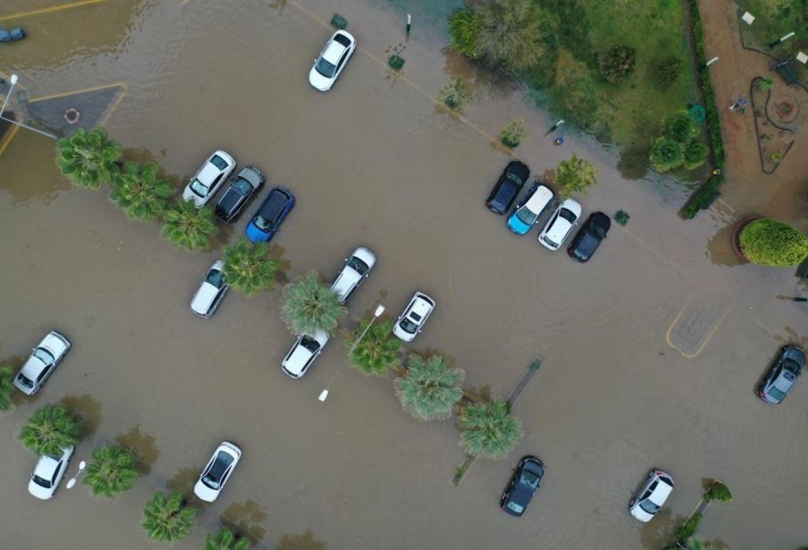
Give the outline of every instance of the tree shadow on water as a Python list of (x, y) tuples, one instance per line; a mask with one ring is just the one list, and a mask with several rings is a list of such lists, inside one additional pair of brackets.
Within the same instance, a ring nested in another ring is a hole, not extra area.
[(262, 507), (257, 503), (251, 500), (247, 500), (242, 503), (235, 502), (228, 507), (222, 514), (220, 518), (222, 524), (249, 539), (255, 544), (263, 540), (266, 534), (266, 529), (262, 524), (266, 522), (268, 516)]
[(155, 439), (153, 435), (143, 434), (140, 430), (140, 426), (136, 425), (126, 433), (121, 434), (116, 437), (116, 443), (132, 452), (137, 460), (137, 469), (141, 475), (146, 475), (150, 473), (152, 464), (156, 461), (160, 453), (159, 449), (155, 445)]
[(644, 548), (651, 550), (657, 550), (672, 542), (674, 533), (677, 525), (681, 525), (686, 518), (674, 518), (670, 509), (664, 509), (655, 516), (654, 521), (645, 524), (641, 531), (641, 542)]
[(279, 537), (275, 550), (326, 550), (327, 544), (320, 539), (316, 538), (309, 529), (303, 533), (298, 535), (292, 534), (286, 534)]
[(187, 467), (182, 469), (172, 478), (166, 483), (166, 486), (169, 491), (179, 490), (187, 500), (193, 494), (193, 488), (200, 474), (201, 468), (193, 467)]
[(76, 419), (80, 426), (79, 441), (84, 441), (95, 434), (101, 422), (101, 404), (88, 394), (85, 394), (80, 396), (68, 395), (63, 398), (61, 402), (72, 416)]

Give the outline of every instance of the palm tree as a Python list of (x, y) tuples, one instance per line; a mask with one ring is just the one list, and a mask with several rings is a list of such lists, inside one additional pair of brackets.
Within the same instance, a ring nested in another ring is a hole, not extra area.
[(174, 193), (173, 185), (158, 176), (159, 166), (152, 162), (140, 166), (132, 162), (127, 162), (114, 183), (114, 187), (110, 194), (110, 198), (120, 206), (129, 218), (147, 221), (154, 221), (156, 217), (163, 214), (169, 207), (169, 199)]
[(225, 278), (228, 285), (235, 290), (244, 294), (249, 295), (274, 288), (275, 282), (275, 274), (278, 268), (278, 262), (267, 257), (268, 251), (267, 243), (252, 245), (246, 238), (242, 237), (224, 249), (223, 259), (225, 264)]
[(154, 540), (165, 542), (171, 542), (183, 539), (190, 536), (197, 510), (185, 506), (185, 502), (181, 492), (176, 490), (170, 493), (167, 498), (162, 492), (156, 492), (151, 500), (144, 505), (142, 527), (146, 530), (149, 537)]
[(173, 245), (186, 248), (190, 251), (202, 251), (210, 248), (212, 239), (218, 232), (218, 228), (214, 222), (212, 209), (208, 205), (198, 210), (193, 202), (180, 199), (174, 206), (166, 211), (163, 217), (163, 235)]
[(492, 403), (470, 404), (464, 405), (460, 411), (457, 423), (461, 433), (460, 445), (470, 455), (499, 459), (505, 458), (514, 447), (522, 435), (521, 423), (516, 419), (510, 416), (510, 408), (507, 402), (503, 400), (497, 400)]
[(84, 482), (90, 485), (94, 494), (111, 497), (130, 489), (134, 484), (139, 475), (137, 469), (137, 462), (134, 455), (128, 450), (120, 446), (114, 445), (107, 445), (95, 449), (92, 454), (92, 460), (87, 467)]
[(408, 358), (408, 367), (405, 374), (394, 381), (395, 391), (401, 402), (403, 408), (415, 418), (421, 420), (443, 419), (451, 416), (454, 407), (464, 395), (461, 386), (465, 373), (460, 369), (450, 367), (445, 358), (435, 355), (425, 359), (415, 354), (410, 354)]
[(346, 310), (339, 302), (337, 294), (324, 285), (317, 272), (313, 271), (284, 286), (281, 308), (281, 316), (294, 334), (312, 334), (321, 330), (333, 334)]
[(215, 534), (208, 534), (202, 547), (201, 550), (248, 550), (250, 546), (249, 539), (237, 537), (233, 532), (226, 528), (222, 528)]
[(19, 436), (25, 446), (32, 450), (40, 456), (54, 456), (61, 455), (61, 449), (76, 444), (80, 429), (78, 424), (63, 405), (45, 405), (34, 413), (20, 431)]
[[(386, 321), (370, 326), (374, 319), (370, 319), (362, 322), (349, 339), (344, 343), (349, 351), (348, 359), (351, 365), (364, 374), (384, 376), (390, 369), (400, 367), (401, 362), (400, 355), (400, 341), (392, 335), (392, 321)], [(361, 337), (361, 342), (356, 340)]]
[(90, 189), (99, 189), (101, 185), (111, 183), (118, 172), (118, 163), (121, 157), (120, 146), (108, 137), (105, 129), (97, 128), (90, 131), (79, 128), (73, 135), (57, 140), (57, 148), (56, 163), (60, 170), (73, 184)]
[(13, 382), (14, 376), (14, 372), (11, 366), (7, 365), (2, 365), (0, 368), (0, 411), (8, 411), (13, 409), (14, 405), (11, 399), (11, 396), (14, 390)]

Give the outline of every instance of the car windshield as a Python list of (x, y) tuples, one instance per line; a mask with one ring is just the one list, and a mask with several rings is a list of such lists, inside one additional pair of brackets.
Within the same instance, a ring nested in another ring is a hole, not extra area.
[(50, 352), (43, 348), (38, 348), (34, 351), (33, 355), (39, 359), (44, 363), (48, 364), (54, 361), (55, 359), (53, 355)]
[(204, 476), (202, 481), (209, 487), (215, 490), (220, 488), (222, 478), (228, 467), (233, 461), (233, 457), (227, 453), (220, 451), (208, 473)]
[(50, 480), (47, 480), (42, 478), (37, 475), (33, 475), (32, 480), (38, 485), (44, 488), (48, 489), (52, 487), (52, 484)]
[(203, 199), (207, 195), (209, 188), (205, 185), (198, 179), (195, 178), (190, 185), (190, 189), (197, 195)]
[(318, 60), (315, 66), (318, 73), (327, 78), (332, 78), (336, 71), (336, 66), (325, 59), (321, 56)]
[(513, 501), (510, 501), (507, 505), (508, 508), (518, 514), (522, 514), (525, 509), (524, 506), (522, 506)]
[(534, 473), (527, 471), (523, 471), (521, 478), (521, 482), (528, 485), (532, 487), (536, 487), (540, 478)]
[(314, 339), (308, 336), (304, 336), (301, 340), (300, 345), (306, 349), (313, 353), (317, 351), (320, 347), (319, 343)]
[(522, 222), (527, 225), (532, 225), (536, 220), (538, 216), (527, 208), (522, 206), (516, 213), (516, 217)]
[(517, 185), (522, 185), (523, 183), (522, 179), (516, 174), (513, 172), (507, 172), (506, 175), (506, 179), (516, 184)]
[(354, 270), (361, 276), (365, 275), (369, 271), (369, 266), (364, 262), (360, 259), (356, 257), (352, 257), (348, 262), (348, 266)]
[(571, 224), (575, 222), (576, 220), (576, 216), (569, 210), (565, 208), (559, 212), (559, 217), (560, 217), (566, 220)]
[(264, 231), (269, 231), (272, 227), (272, 221), (265, 219), (262, 215), (258, 215), (255, 219), (255, 225), (260, 229)]
[(546, 235), (541, 238), (547, 243), (547, 244), (557, 249), (560, 245), (556, 243)]
[(783, 368), (788, 371), (795, 372), (795, 373), (799, 371), (800, 367), (794, 360), (790, 359), (785, 359), (783, 363)]
[(253, 188), (249, 181), (239, 176), (233, 184), (232, 187), (243, 195), (245, 195), (251, 192)]
[(768, 395), (778, 401), (782, 400), (786, 397), (786, 393), (782, 391), (774, 386), (768, 388), (767, 393)]
[(646, 512), (652, 515), (656, 514), (659, 510), (661, 508), (649, 500), (645, 500), (640, 503), (640, 507)]
[(416, 323), (409, 319), (405, 317), (400, 323), (401, 329), (410, 334), (414, 334), (418, 327)]
[(224, 159), (217, 155), (215, 155), (211, 158), (210, 163), (217, 167), (220, 170), (225, 170), (227, 167), (227, 163)]
[(17, 379), (22, 385), (29, 388), (33, 388), (33, 381), (29, 379), (21, 373), (17, 375)]
[(205, 278), (205, 282), (209, 283), (217, 288), (221, 288), (224, 283), (224, 277), (222, 272), (217, 270), (210, 270)]

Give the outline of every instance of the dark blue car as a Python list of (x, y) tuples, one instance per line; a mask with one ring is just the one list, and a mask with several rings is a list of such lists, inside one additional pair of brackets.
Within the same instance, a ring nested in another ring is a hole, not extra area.
[(520, 461), (501, 497), (500, 506), (503, 511), (512, 516), (521, 517), (527, 508), (534, 494), (538, 489), (545, 472), (544, 464), (537, 458), (533, 456), (525, 456)]
[(292, 209), (295, 203), (295, 197), (289, 190), (283, 187), (277, 186), (270, 190), (269, 195), (263, 202), (248, 224), (246, 230), (246, 235), (249, 240), (255, 243), (268, 242), (274, 235), (288, 214)]

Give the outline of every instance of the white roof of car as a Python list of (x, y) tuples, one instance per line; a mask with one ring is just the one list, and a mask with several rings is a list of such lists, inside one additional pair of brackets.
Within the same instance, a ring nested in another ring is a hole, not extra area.
[(292, 354), (283, 360), (282, 367), (287, 373), (294, 377), (298, 377), (302, 376), (304, 368), (314, 354), (313, 352), (301, 345), (301, 343), (304, 337), (313, 338), (319, 345), (321, 350), (326, 344), (330, 337), (325, 331), (319, 331), (312, 335), (300, 335), (293, 345)]
[[(48, 351), (57, 359), (62, 355), (67, 347), (68, 347), (58, 333), (50, 332), (40, 343), (36, 348), (44, 348)], [(45, 365), (42, 360), (37, 357), (32, 353), (20, 371), (26, 377), (30, 380), (34, 380), (39, 376)]]
[[(55, 491), (55, 487), (47, 488), (41, 486), (33, 480), (33, 476), (37, 476), (50, 482), (52, 480), (57, 467), (62, 457), (66, 454), (72, 454), (73, 447), (62, 448), (62, 455), (58, 457), (41, 456), (35, 467), (28, 487), (29, 493), (38, 498), (43, 499), (50, 499)], [(60, 478), (64, 476), (64, 471), (60, 474)]]
[[(207, 315), (212, 303), (220, 291), (217, 287), (203, 280), (192, 301), (191, 305), (191, 309), (195, 312), (201, 315)], [(220, 260), (215, 262), (206, 273), (206, 277), (210, 270), (224, 271), (224, 262)]]
[[(220, 485), (219, 489), (212, 489), (201, 480), (206, 470), (203, 471), (194, 487), (194, 492), (197, 497), (207, 502), (213, 502), (218, 496), (224, 485)], [(238, 446), (226, 441), (220, 444), (211, 456), (209, 463), (222, 452), (233, 457), (233, 461), (231, 465), (231, 471), (237, 464), (241, 456), (241, 450)], [(207, 463), (205, 468), (207, 470)]]
[[(560, 246), (566, 238), (572, 227), (572, 223), (560, 216), (555, 217), (555, 212), (549, 223), (553, 224), (546, 226), (540, 235), (540, 241), (548, 247), (554, 250)], [(574, 215), (576, 220), (580, 218), (582, 210), (580, 204), (571, 199), (567, 199), (557, 208), (556, 212), (560, 212), (563, 210), (568, 210)], [(545, 241), (545, 237), (557, 245), (556, 247), (552, 247)]]
[[(345, 265), (331, 285), (331, 289), (343, 300), (346, 294), (364, 277), (348, 265), (347, 261)], [(356, 257), (367, 265), (370, 270), (374, 266), (376, 259), (374, 254), (368, 249), (364, 247), (358, 247), (350, 257)]]
[(540, 185), (535, 192), (523, 206), (528, 208), (532, 212), (538, 214), (552, 201), (554, 196), (552, 191), (547, 187), (543, 185)]
[(341, 55), (347, 48), (335, 40), (332, 39), (323, 53), (322, 57), (329, 62), (336, 65), (339, 60)]

